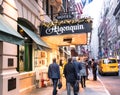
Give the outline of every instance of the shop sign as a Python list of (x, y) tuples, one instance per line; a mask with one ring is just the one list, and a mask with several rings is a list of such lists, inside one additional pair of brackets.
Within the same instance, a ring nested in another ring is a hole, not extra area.
[(91, 23), (85, 22), (80, 23), (82, 22), (73, 23), (75, 22), (71, 23), (64, 23), (60, 24), (58, 23), (54, 25), (54, 22), (53, 25), (47, 24), (47, 23), (40, 26), (40, 31), (41, 31), (40, 35), (43, 36), (47, 36), (60, 35), (71, 34), (84, 33), (91, 32), (92, 28), (92, 27)]
[(59, 20), (71, 19), (75, 16), (71, 14), (63, 14), (61, 15), (56, 16), (56, 19)]

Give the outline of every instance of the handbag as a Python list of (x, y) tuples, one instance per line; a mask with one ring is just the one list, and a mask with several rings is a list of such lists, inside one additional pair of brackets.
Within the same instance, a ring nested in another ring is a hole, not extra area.
[(74, 86), (74, 92), (79, 92), (79, 81), (76, 81), (75, 85)]
[(59, 79), (58, 84), (58, 89), (61, 89), (62, 87), (62, 83)]

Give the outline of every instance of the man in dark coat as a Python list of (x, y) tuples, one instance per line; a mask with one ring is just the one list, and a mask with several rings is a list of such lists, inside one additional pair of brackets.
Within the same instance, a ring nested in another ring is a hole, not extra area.
[(96, 64), (95, 59), (92, 59), (92, 70), (93, 76), (93, 80), (97, 80), (97, 62)]
[(77, 80), (77, 73), (75, 68), (73, 64), (72, 65), (72, 60), (71, 58), (68, 59), (68, 63), (65, 65), (63, 73), (64, 73), (66, 79), (67, 91), (67, 95), (71, 95), (71, 85), (73, 88), (74, 95), (78, 95), (78, 92), (75, 92), (74, 87), (76, 86), (74, 86)]
[(80, 71), (82, 68), (81, 63), (79, 62), (77, 62), (76, 57), (73, 57), (72, 60), (73, 64), (75, 67), (77, 74), (77, 79), (80, 80)]
[(57, 87), (58, 81), (60, 78), (60, 71), (59, 66), (56, 62), (56, 58), (54, 58), (53, 61), (53, 63), (49, 65), (48, 72), (48, 76), (51, 80), (52, 78), (53, 86), (53, 95), (56, 95), (57, 93)]

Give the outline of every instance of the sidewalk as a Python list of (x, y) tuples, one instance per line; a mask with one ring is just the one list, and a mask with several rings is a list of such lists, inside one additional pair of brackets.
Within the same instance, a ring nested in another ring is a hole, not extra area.
[[(108, 92), (99, 78), (98, 79), (97, 81), (93, 81), (92, 79), (92, 75), (90, 72), (89, 76), (89, 80), (86, 81), (86, 88), (82, 88), (80, 84), (80, 90), (78, 95), (110, 95), (109, 92)], [(52, 86), (50, 86), (48, 87), (36, 89), (31, 93), (28, 95), (52, 95)], [(58, 89), (58, 94), (56, 95), (67, 95), (67, 92), (65, 88), (65, 82), (64, 84), (65, 79), (63, 82), (64, 83), (62, 88), (59, 90)], [(72, 94), (73, 95), (73, 91)]]

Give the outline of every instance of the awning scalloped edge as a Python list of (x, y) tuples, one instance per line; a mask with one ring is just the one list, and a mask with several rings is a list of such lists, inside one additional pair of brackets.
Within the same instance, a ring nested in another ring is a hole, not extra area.
[(41, 23), (41, 26), (50, 27), (57, 25), (60, 26), (58, 25), (67, 24), (81, 23), (85, 22), (86, 23), (92, 23), (93, 22), (91, 18), (83, 18), (81, 19), (77, 19), (67, 20), (57, 21), (49, 22), (45, 22)]

